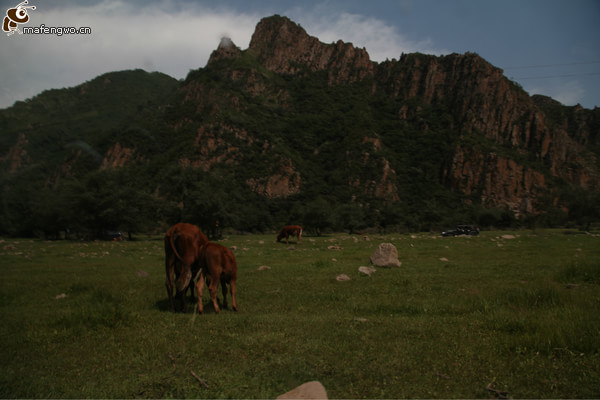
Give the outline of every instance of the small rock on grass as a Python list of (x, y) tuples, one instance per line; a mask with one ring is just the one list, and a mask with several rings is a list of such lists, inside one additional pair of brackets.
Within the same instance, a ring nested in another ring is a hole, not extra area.
[(277, 399), (328, 399), (325, 387), (320, 382), (316, 381), (312, 381), (303, 384), (277, 397)]
[(376, 272), (376, 269), (372, 267), (364, 266), (362, 266), (358, 268), (359, 272), (365, 275), (370, 276), (375, 272)]

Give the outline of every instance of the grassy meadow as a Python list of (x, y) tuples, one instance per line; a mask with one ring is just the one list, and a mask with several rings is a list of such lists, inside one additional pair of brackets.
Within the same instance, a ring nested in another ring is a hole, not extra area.
[[(166, 292), (162, 238), (140, 238), (130, 242), (89, 242), (4, 239), (0, 244), (0, 360), (0, 398), (273, 398), (307, 381), (319, 380), (332, 398), (490, 398), (506, 396), (513, 398), (600, 398), (600, 236), (570, 231), (540, 230), (507, 232), (485, 231), (478, 237), (443, 238), (433, 234), (395, 234), (364, 237), (339, 234), (320, 237), (305, 236), (301, 244), (275, 243), (275, 235), (233, 235), (220, 243), (237, 249), (239, 313), (228, 309), (216, 315), (209, 304), (204, 315), (198, 315), (190, 302), (186, 313), (169, 313)], [(396, 245), (402, 266), (394, 269), (379, 268), (371, 277), (359, 274), (358, 267), (369, 265), (369, 256), (384, 241)], [(335, 280), (340, 273), (350, 276), (348, 281)], [(205, 290), (204, 304), (210, 303)]]

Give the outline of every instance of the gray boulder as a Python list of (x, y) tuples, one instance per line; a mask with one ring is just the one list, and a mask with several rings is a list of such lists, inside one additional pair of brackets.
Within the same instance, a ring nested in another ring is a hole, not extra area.
[(393, 244), (389, 243), (381, 243), (372, 255), (371, 254), (370, 260), (373, 265), (380, 267), (392, 268), (393, 267), (400, 267), (401, 263), (398, 258), (398, 253), (396, 248)]

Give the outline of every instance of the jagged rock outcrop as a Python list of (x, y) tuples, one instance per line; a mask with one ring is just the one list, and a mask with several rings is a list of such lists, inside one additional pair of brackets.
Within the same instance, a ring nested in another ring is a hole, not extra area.
[(457, 147), (452, 163), (448, 170), (444, 171), (444, 175), (452, 189), (467, 196), (477, 195), (483, 204), (493, 207), (509, 209), (518, 217), (539, 212), (535, 205), (535, 200), (540, 195), (548, 194), (545, 176), (541, 173), (531, 168), (521, 165), (515, 161), (498, 155), (494, 153), (483, 153), (479, 151), (462, 147)]
[(180, 158), (179, 163), (184, 167), (198, 167), (207, 173), (215, 165), (223, 163), (228, 164), (232, 164), (237, 162), (239, 158), (239, 147), (232, 144), (223, 139), (223, 135), (236, 135), (233, 137), (247, 139), (246, 133), (242, 131), (238, 132), (230, 126), (216, 126), (210, 125), (208, 126), (200, 126), (197, 130), (197, 134), (194, 140), (192, 154), (188, 157)]
[(130, 148), (124, 147), (118, 142), (109, 149), (104, 158), (100, 167), (100, 169), (108, 169), (112, 168), (123, 167), (125, 164), (134, 160), (136, 151), (135, 148)]
[[(563, 119), (558, 126), (551, 126), (544, 111), (537, 106), (533, 98), (504, 76), (503, 72), (474, 53), (456, 54), (439, 57), (420, 54), (403, 54), (400, 59), (379, 64), (371, 62), (367, 52), (348, 43), (325, 44), (307, 34), (301, 27), (284, 17), (277, 16), (264, 19), (258, 24), (248, 51), (254, 53), (263, 66), (278, 73), (297, 74), (306, 69), (313, 71), (328, 71), (330, 85), (347, 83), (375, 77), (373, 92), (380, 90), (392, 98), (418, 98), (422, 104), (446, 105), (455, 117), (451, 129), (483, 136), (498, 145), (515, 149), (520, 153), (526, 152), (541, 164), (548, 166), (552, 175), (586, 188), (600, 189), (600, 177), (593, 161), (596, 156), (582, 148), (585, 144), (598, 141), (598, 111), (595, 118), (596, 129), (591, 129), (585, 117)], [(486, 155), (457, 145), (451, 165), (446, 167), (442, 179), (453, 190), (470, 194), (479, 193), (482, 204), (495, 207), (508, 207), (518, 215), (537, 212), (535, 204), (539, 193), (546, 193), (546, 180), (542, 171), (523, 165), (519, 161), (490, 154)], [(388, 164), (378, 183), (351, 181), (352, 186), (359, 184), (378, 187), (370, 190), (375, 196), (387, 196), (396, 199), (394, 185), (385, 182), (393, 171)], [(403, 104), (398, 111), (399, 120), (407, 119), (420, 111)]]
[(287, 197), (299, 193), (301, 185), (301, 175), (295, 170), (291, 160), (285, 159), (278, 165), (274, 165), (269, 175), (256, 178), (250, 178), (245, 182), (251, 189), (251, 190), (268, 198), (278, 198)]
[[(583, 188), (597, 190), (600, 186), (600, 176), (595, 165), (595, 155), (584, 148), (585, 143), (596, 142), (598, 135), (598, 108), (592, 121), (575, 112), (579, 118), (563, 118), (559, 124), (548, 122), (550, 116), (537, 106), (535, 101), (516, 85), (505, 77), (502, 70), (491, 65), (476, 54), (467, 53), (439, 57), (416, 54), (403, 55), (399, 61), (382, 63), (377, 69), (378, 83), (391, 97), (418, 98), (425, 104), (438, 105), (443, 104), (450, 109), (455, 118), (450, 129), (484, 137), (495, 145), (513, 149), (519, 154), (527, 154), (531, 162), (548, 168), (551, 176), (558, 177)], [(544, 172), (521, 164), (521, 160), (502, 157), (457, 146), (451, 165), (444, 168), (443, 181), (452, 189), (466, 194), (479, 193), (481, 202), (486, 206), (511, 208), (517, 215), (537, 212), (536, 201), (539, 193), (547, 193)], [(419, 111), (403, 105), (398, 112), (399, 120), (408, 120)], [(429, 129), (425, 123), (423, 129)]]
[(227, 37), (223, 37), (220, 42), (217, 50), (213, 51), (209, 59), (208, 65), (219, 60), (228, 59), (235, 59), (241, 54), (241, 50), (235, 45), (231, 39)]
[(261, 64), (275, 72), (285, 74), (295, 74), (306, 70), (313, 71), (328, 71), (330, 84), (355, 82), (373, 74), (376, 63), (371, 61), (366, 49), (358, 49), (350, 43), (345, 43), (340, 40), (334, 44), (324, 44), (314, 37), (308, 35), (304, 29), (285, 17), (276, 16), (260, 20), (252, 37), (248, 51), (254, 53)]
[[(584, 145), (598, 142), (598, 110), (590, 123), (589, 113), (575, 111), (573, 116), (549, 123), (545, 107), (560, 107), (553, 100), (531, 97), (513, 82), (505, 77), (502, 70), (493, 66), (475, 53), (455, 54), (440, 57), (421, 54), (402, 54), (400, 59), (378, 63), (372, 62), (366, 50), (341, 41), (328, 45), (309, 35), (302, 27), (285, 17), (275, 16), (261, 20), (257, 25), (248, 49), (243, 51), (225, 38), (212, 54), (207, 67), (220, 60), (240, 58), (245, 54), (256, 59), (261, 66), (278, 74), (303, 76), (312, 72), (326, 71), (329, 85), (344, 85), (372, 79), (372, 93), (382, 93), (399, 104), (396, 115), (400, 123), (416, 124), (424, 131), (430, 130), (429, 121), (420, 115), (424, 107), (442, 107), (453, 116), (446, 129), (466, 135), (480, 136), (493, 145), (513, 149), (519, 157), (510, 157), (482, 148), (474, 148), (459, 143), (447, 157), (451, 161), (441, 166), (440, 182), (451, 190), (479, 200), (485, 206), (511, 209), (517, 216), (537, 213), (540, 195), (553, 197), (555, 202), (559, 202), (558, 193), (548, 186), (548, 177), (557, 177), (585, 189), (600, 189), (600, 177), (596, 167), (594, 154), (585, 150)], [(392, 202), (402, 201), (398, 191), (396, 167), (386, 159), (376, 155), (382, 148), (381, 139), (365, 131), (364, 150), (361, 155), (363, 167), (379, 172), (370, 178), (349, 175), (348, 184), (364, 195)], [(250, 178), (245, 182), (254, 191), (269, 197), (284, 197), (300, 192), (300, 173), (292, 168), (291, 161), (283, 163), (268, 176)], [(246, 91), (254, 95), (270, 95), (275, 103), (285, 104), (290, 95), (280, 90), (274, 95), (264, 77), (249, 69), (233, 69), (223, 72), (230, 79), (244, 83)], [(215, 95), (191, 81), (185, 99), (200, 104), (210, 103), (214, 114), (224, 101), (237, 108), (243, 107), (235, 95), (215, 102)]]

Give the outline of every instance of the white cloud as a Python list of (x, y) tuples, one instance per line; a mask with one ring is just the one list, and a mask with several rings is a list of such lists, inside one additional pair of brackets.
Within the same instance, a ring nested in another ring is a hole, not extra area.
[(222, 36), (228, 36), (241, 48), (247, 48), (252, 33), (260, 17), (255, 15), (196, 8), (171, 12), (170, 2), (161, 3), (163, 7), (137, 7), (121, 1), (105, 1), (92, 7), (76, 6), (45, 11), (42, 6), (31, 12), (28, 27), (37, 27), (44, 23), (46, 27), (91, 27), (91, 35), (14, 35), (10, 37), (2, 37), (3, 56), (0, 60), (2, 75), (0, 90), (0, 107), (8, 107), (16, 100), (23, 100), (46, 89), (73, 86), (106, 72), (126, 69), (141, 68), (163, 72), (179, 79), (185, 77), (190, 69), (204, 67), (212, 51), (216, 49)]
[[(120, 0), (106, 0), (91, 6), (67, 4), (63, 8), (45, 9), (42, 3), (30, 15), (30, 21), (27, 26), (34, 27), (44, 24), (48, 27), (58, 26), (91, 27), (91, 35), (15, 35), (11, 37), (1, 37), (3, 55), (0, 59), (0, 107), (8, 107), (15, 101), (31, 97), (47, 89), (74, 86), (106, 72), (137, 68), (162, 72), (179, 79), (184, 78), (190, 70), (204, 67), (212, 51), (216, 49), (222, 37), (227, 35), (241, 49), (247, 48), (257, 23), (264, 15), (235, 11), (224, 8), (217, 9), (192, 3), (178, 3), (172, 0), (148, 3), (148, 7)], [(418, 51), (435, 54), (445, 53), (436, 49), (429, 39), (414, 41), (407, 39), (393, 27), (375, 18), (341, 12), (323, 5), (309, 9), (295, 8), (284, 14), (303, 26), (309, 35), (315, 36), (325, 43), (341, 40), (367, 49), (372, 60), (379, 61), (399, 57), (401, 53)]]

